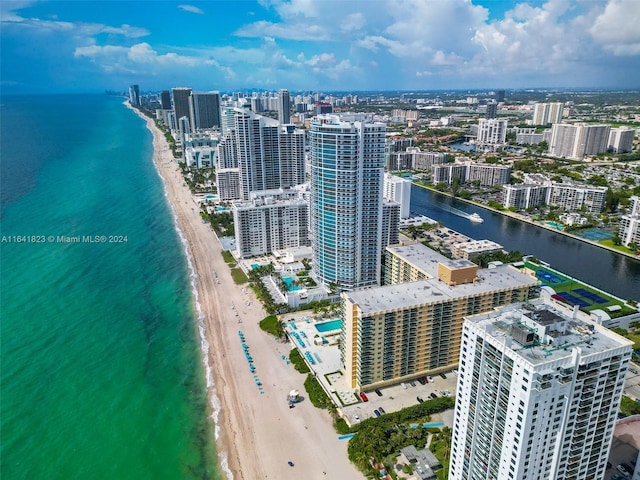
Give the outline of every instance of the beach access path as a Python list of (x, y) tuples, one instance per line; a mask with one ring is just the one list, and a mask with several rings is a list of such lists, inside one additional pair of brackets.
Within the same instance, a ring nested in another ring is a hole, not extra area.
[[(260, 329), (258, 323), (267, 315), (247, 285), (235, 285), (221, 254), (222, 248), (209, 224), (203, 223), (196, 205), (161, 131), (153, 120), (136, 111), (147, 123), (147, 128), (153, 133), (154, 161), (164, 184), (165, 193), (185, 237), (197, 277), (198, 300), (203, 316), (203, 327), (208, 348), (203, 350), (204, 360), (211, 369), (214, 387), (209, 389), (211, 405), (219, 404), (219, 414), (216, 421), (217, 447), (222, 468), (235, 480), (280, 479), (322, 479), (359, 480), (364, 477), (347, 458), (347, 440), (339, 440), (328, 411), (316, 409), (306, 396), (303, 384), (305, 378), (283, 360), (282, 355), (288, 356), (292, 345), (280, 343)], [(255, 366), (255, 374), (261, 383), (262, 394), (249, 367), (239, 336), (241, 330)], [(288, 407), (287, 394), (293, 389), (299, 390), (303, 398), (293, 409)], [(294, 462), (294, 468), (288, 465), (288, 461)]]

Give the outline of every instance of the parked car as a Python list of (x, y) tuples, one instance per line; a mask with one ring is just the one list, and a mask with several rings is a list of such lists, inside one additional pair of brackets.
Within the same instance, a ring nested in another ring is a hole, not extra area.
[(353, 420), (359, 421), (360, 419), (359, 415), (355, 414), (353, 418), (355, 419)]
[(419, 403), (423, 403), (424, 400), (419, 396), (416, 397), (416, 398), (418, 402)]
[(440, 373), (440, 376), (444, 379), (446, 379), (447, 378), (445, 374), (444, 373)]
[(419, 378), (418, 377), (418, 382), (422, 385), (424, 385), (428, 383), (427, 377), (423, 376)]
[(375, 412), (373, 413), (377, 416), (375, 417), (379, 417), (381, 414), (379, 410), (377, 409), (373, 411)]
[(385, 414), (386, 413), (384, 409), (381, 407), (378, 408), (378, 409), (381, 414)]
[(376, 389), (375, 392), (377, 395), (381, 397), (382, 396), (383, 396), (382, 392), (378, 389)]
[(363, 402), (368, 402), (368, 398), (366, 394), (363, 392), (360, 393), (360, 398), (361, 398)]
[(415, 381), (411, 381), (409, 382), (412, 387), (415, 387), (416, 385)]
[(434, 378), (432, 376), (428, 376), (427, 378), (429, 383), (433, 383), (434, 382)]
[(437, 394), (433, 393), (431, 393), (430, 396), (433, 400), (434, 399), (438, 398)]

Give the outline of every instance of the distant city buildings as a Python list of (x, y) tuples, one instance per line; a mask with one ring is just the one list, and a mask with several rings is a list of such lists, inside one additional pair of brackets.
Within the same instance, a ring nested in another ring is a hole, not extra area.
[(192, 92), (191, 88), (172, 88), (173, 104), (173, 108), (175, 115), (176, 121), (179, 122), (181, 118), (186, 117), (188, 120), (190, 117), (190, 97)]
[(342, 294), (344, 321), (340, 346), (346, 375), (351, 387), (359, 390), (396, 383), (423, 375), (452, 368), (458, 362), (463, 316), (488, 311), (498, 306), (537, 297), (539, 293), (539, 281), (509, 266), (502, 266), (492, 269), (481, 269), (467, 260), (451, 260), (420, 244), (404, 246), (388, 246), (385, 257), (385, 281), (391, 284), (380, 287), (360, 289)]
[(512, 169), (511, 166), (473, 163), (469, 162), (461, 163), (437, 165), (432, 166), (432, 184), (444, 183), (451, 184), (455, 178), (459, 179), (460, 183), (475, 182), (482, 186), (491, 186), (504, 185), (509, 183)]
[(635, 134), (635, 129), (628, 127), (619, 127), (617, 128), (612, 128), (610, 131), (608, 143), (608, 149), (613, 153), (627, 153), (632, 151)]
[(129, 101), (132, 106), (140, 106), (141, 104), (139, 85), (135, 84), (130, 86), (129, 91)]
[(503, 185), (503, 207), (508, 208), (525, 209), (548, 205), (554, 206), (568, 212), (584, 211), (590, 213), (599, 213), (604, 211), (607, 188), (595, 186), (579, 184), (559, 183), (553, 182), (539, 175), (525, 175), (525, 182), (521, 184)]
[(506, 120), (492, 119), (479, 119), (476, 143), (477, 149), (488, 151), (496, 151), (501, 149), (505, 146), (506, 140), (507, 126), (508, 122)]
[(635, 244), (636, 246), (640, 246), (640, 197), (636, 196), (631, 196), (630, 201), (629, 212), (621, 217), (619, 236), (623, 245), (628, 246), (631, 244)]
[(552, 129), (551, 140), (549, 146), (549, 154), (556, 157), (580, 160), (587, 156), (597, 155), (606, 152), (608, 146), (610, 130), (610, 125), (568, 124), (553, 124)]
[(284, 124), (290, 124), (290, 112), (291, 108), (289, 91), (285, 89), (281, 89), (278, 93), (278, 119), (279, 123)]
[(191, 125), (194, 131), (217, 128), (215, 129), (221, 129), (221, 102), (219, 92), (191, 92), (189, 104)]
[(383, 123), (346, 122), (334, 115), (320, 115), (311, 121), (309, 134), (311, 167), (311, 227), (313, 256), (312, 271), (317, 281), (325, 285), (338, 284), (341, 289), (348, 290), (366, 286), (374, 286), (380, 284), (380, 269), (381, 259), (384, 152), (386, 127)]
[(171, 110), (172, 108), (171, 98), (171, 94), (169, 90), (162, 90), (160, 96), (161, 109), (166, 110)]
[(555, 102), (553, 103), (536, 103), (534, 107), (532, 125), (537, 125), (560, 124), (562, 121), (564, 104), (559, 102)]
[(540, 480), (582, 480), (603, 478), (631, 354), (632, 342), (602, 327), (555, 309), (541, 302), (513, 304), (491, 312), (466, 317), (462, 328), (449, 478), (453, 480), (492, 479)]
[(496, 101), (488, 101), (486, 105), (485, 118), (488, 119), (495, 119), (497, 115), (498, 105)]

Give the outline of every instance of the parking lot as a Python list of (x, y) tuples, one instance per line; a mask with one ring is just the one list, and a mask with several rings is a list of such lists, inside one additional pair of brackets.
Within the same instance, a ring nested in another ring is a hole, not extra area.
[[(372, 418), (377, 415), (373, 411), (382, 409), (385, 413), (394, 412), (419, 403), (418, 396), (423, 400), (431, 399), (430, 395), (443, 396), (443, 392), (449, 392), (450, 395), (454, 395), (456, 390), (457, 376), (451, 372), (445, 372), (446, 379), (438, 375), (432, 376), (433, 381), (423, 385), (417, 380), (393, 386), (378, 389), (382, 395), (378, 395), (374, 390), (364, 391), (368, 401), (342, 408), (343, 414), (347, 417), (348, 423), (353, 424), (368, 418)], [(452, 419), (444, 419), (444, 424), (452, 426)]]

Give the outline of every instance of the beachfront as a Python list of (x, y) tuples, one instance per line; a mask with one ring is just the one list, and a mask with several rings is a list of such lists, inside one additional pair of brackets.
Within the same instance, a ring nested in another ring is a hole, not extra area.
[[(251, 290), (234, 284), (230, 272), (221, 255), (221, 247), (209, 225), (203, 222), (187, 187), (183, 185), (183, 178), (162, 133), (151, 119), (136, 111), (146, 122), (153, 135), (154, 161), (164, 184), (166, 195), (189, 252), (197, 280), (198, 329), (203, 337), (203, 359), (207, 367), (207, 381), (216, 431), (220, 462), (229, 478), (251, 480), (263, 478), (278, 479), (304, 475), (304, 478), (361, 479), (361, 475), (347, 458), (347, 441), (338, 439), (328, 412), (314, 408), (306, 398), (290, 410), (286, 395), (294, 388), (304, 393), (304, 378), (281, 358), (289, 355), (290, 345), (276, 342), (257, 325), (266, 315)], [(250, 372), (240, 340), (240, 330), (254, 360), (255, 372)], [(294, 462), (294, 468), (288, 465), (288, 461)]]

